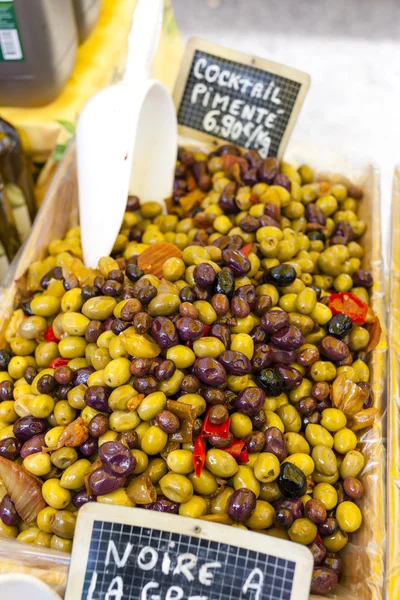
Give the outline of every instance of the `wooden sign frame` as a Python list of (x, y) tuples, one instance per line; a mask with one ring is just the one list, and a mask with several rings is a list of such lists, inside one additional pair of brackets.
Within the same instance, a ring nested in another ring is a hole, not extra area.
[[(256, 68), (280, 77), (288, 79), (300, 85), (299, 91), (284, 132), (280, 142), (276, 158), (281, 158), (287, 144), (311, 81), (310, 76), (305, 72), (265, 59), (249, 54), (232, 50), (198, 38), (191, 38), (187, 43), (173, 93), (173, 98), (178, 116), (179, 111), (196, 51), (201, 51), (215, 56), (219, 58)], [(217, 146), (224, 142), (238, 145), (223, 138), (206, 133), (193, 128), (178, 124), (178, 131), (181, 136)], [(244, 150), (250, 149), (239, 146)]]
[[(95, 522), (129, 525), (161, 532), (175, 533), (249, 550), (296, 563), (290, 600), (308, 600), (313, 566), (313, 559), (310, 550), (305, 546), (277, 538), (219, 524), (204, 520), (140, 509), (119, 506), (107, 507), (101, 504), (88, 503), (79, 510), (66, 591), (65, 600), (83, 600), (83, 592), (93, 528)], [(249, 600), (268, 600), (268, 595), (248, 593)], [(104, 599), (94, 593), (93, 598)]]

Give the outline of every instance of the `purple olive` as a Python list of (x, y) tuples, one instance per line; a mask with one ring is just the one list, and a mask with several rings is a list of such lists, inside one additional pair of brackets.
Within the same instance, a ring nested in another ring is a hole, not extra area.
[(263, 330), (269, 335), (273, 334), (284, 328), (289, 327), (290, 323), (289, 317), (287, 313), (283, 311), (275, 311), (271, 310), (266, 312), (262, 315), (260, 325)]
[(201, 381), (207, 385), (216, 386), (226, 383), (227, 375), (225, 370), (221, 363), (215, 359), (210, 357), (201, 357), (196, 360), (193, 367), (193, 372)]
[(165, 380), (171, 378), (175, 372), (176, 367), (174, 362), (170, 360), (166, 359), (161, 361), (158, 365), (155, 370), (155, 375), (158, 380)]
[(12, 400), (13, 399), (13, 395), (14, 385), (12, 382), (6, 380), (0, 383), (0, 401), (8, 400)]
[(288, 509), (292, 512), (294, 519), (302, 518), (304, 515), (304, 507), (302, 501), (298, 498), (280, 498), (273, 503), (276, 510)]
[(275, 526), (281, 529), (289, 529), (292, 524), (294, 519), (293, 514), (291, 510), (286, 508), (281, 508), (276, 511), (274, 517), (274, 522)]
[(235, 405), (236, 410), (241, 413), (251, 416), (255, 416), (263, 406), (265, 399), (265, 392), (256, 386), (252, 386), (245, 389), (240, 392), (236, 398)]
[(269, 367), (272, 362), (272, 354), (270, 346), (267, 344), (262, 343), (255, 346), (253, 356), (251, 362), (252, 366), (254, 370), (259, 371)]
[(178, 332), (179, 338), (183, 341), (194, 341), (200, 338), (204, 335), (205, 328), (203, 324), (198, 320), (193, 318), (187, 317), (181, 317), (175, 322), (175, 326)]
[(159, 512), (163, 512), (173, 514), (177, 514), (179, 510), (179, 504), (170, 500), (164, 496), (158, 496), (157, 500), (149, 504), (140, 505), (142, 509), (153, 510)]
[(285, 188), (287, 191), (291, 192), (291, 188), (292, 186), (290, 178), (286, 175), (282, 173), (279, 173), (275, 178), (273, 183), (275, 184), (273, 185), (278, 185)]
[(324, 521), (324, 523), (318, 525), (318, 530), (321, 536), (324, 537), (333, 535), (337, 530), (338, 528), (338, 523), (337, 521), (334, 517), (330, 516)]
[(240, 488), (233, 493), (228, 502), (227, 509), (227, 513), (232, 520), (236, 522), (243, 522), (250, 518), (251, 515), (255, 509), (256, 505), (256, 495), (251, 490), (244, 488)]
[(90, 375), (95, 372), (95, 368), (89, 366), (79, 369), (77, 369), (74, 373), (74, 377), (73, 382), (74, 386), (79, 386), (77, 385), (83, 384), (87, 385), (87, 381)]
[(24, 442), (41, 433), (45, 433), (47, 429), (46, 422), (44, 419), (36, 418), (31, 416), (27, 416), (19, 419), (14, 423), (13, 430), (14, 435), (20, 440)]
[(352, 274), (353, 284), (354, 287), (361, 287), (368, 288), (372, 287), (373, 283), (373, 278), (371, 274), (367, 271), (365, 270), (359, 269)]
[(13, 437), (3, 438), (0, 442), (0, 456), (9, 460), (16, 460), (20, 455), (21, 444), (19, 440)]
[(124, 476), (119, 476), (110, 474), (105, 468), (101, 467), (91, 473), (89, 477), (89, 484), (90, 488), (95, 496), (103, 495), (108, 494), (118, 489), (123, 487), (125, 485), (126, 479)]
[(350, 352), (349, 348), (346, 343), (335, 337), (331, 336), (326, 336), (321, 342), (319, 347), (321, 355), (334, 362), (343, 360), (349, 356)]
[(237, 296), (234, 296), (231, 302), (231, 311), (233, 316), (236, 317), (243, 318), (247, 317), (250, 313), (250, 306), (248, 302), (242, 298)]
[(104, 415), (100, 414), (96, 414), (89, 422), (89, 433), (92, 437), (97, 438), (105, 434), (108, 430), (108, 417)]
[(295, 350), (304, 344), (304, 337), (301, 331), (295, 326), (290, 326), (281, 329), (277, 332), (272, 335), (271, 340), (274, 345), (279, 348), (285, 350)]
[(265, 432), (265, 444), (264, 451), (269, 452), (275, 455), (281, 463), (287, 456), (287, 451), (285, 441), (282, 432), (276, 427), (269, 427)]
[(0, 504), (0, 518), (5, 525), (11, 527), (16, 525), (21, 520), (17, 512), (14, 504), (10, 497), (7, 493), (3, 498)]
[(231, 341), (231, 335), (230, 330), (228, 326), (223, 324), (215, 323), (211, 328), (209, 335), (218, 339), (223, 343), (226, 349), (229, 349)]
[(255, 431), (249, 435), (245, 440), (246, 447), (249, 453), (257, 453), (262, 451), (265, 445), (265, 437), (263, 431)]
[(266, 417), (265, 412), (262, 408), (255, 416), (251, 417), (252, 422), (255, 429), (261, 429), (266, 423)]
[(177, 331), (174, 324), (170, 319), (166, 317), (161, 316), (153, 319), (151, 327), (151, 334), (154, 339), (158, 345), (162, 349), (166, 349), (172, 346), (179, 344), (179, 339)]
[(198, 286), (201, 288), (206, 288), (214, 283), (216, 276), (216, 272), (210, 264), (206, 263), (201, 263), (195, 267), (193, 273), (193, 277), (196, 284)]
[(343, 561), (342, 557), (338, 554), (334, 553), (326, 553), (326, 556), (323, 562), (323, 566), (329, 568), (334, 571), (337, 575), (339, 577), (340, 577), (343, 569)]
[(86, 441), (81, 444), (78, 449), (80, 454), (85, 457), (89, 457), (91, 456), (97, 451), (98, 447), (98, 442), (97, 438), (93, 437), (89, 437)]
[(279, 172), (279, 165), (278, 160), (274, 157), (269, 157), (262, 161), (258, 168), (258, 178), (260, 182), (263, 182), (268, 184), (272, 184), (275, 178)]
[(158, 387), (158, 382), (155, 377), (151, 375), (146, 375), (148, 376), (136, 377), (132, 385), (133, 385), (134, 389), (141, 393), (148, 394), (152, 393), (156, 391)]
[(252, 285), (244, 285), (235, 290), (235, 296), (237, 296), (245, 300), (249, 304), (251, 308), (253, 308), (256, 300), (256, 294), (255, 287)]
[(223, 211), (226, 215), (231, 214), (235, 214), (239, 212), (239, 209), (236, 204), (235, 200), (237, 189), (237, 184), (231, 181), (224, 187), (219, 197), (218, 204)]
[(251, 330), (249, 334), (255, 344), (265, 343), (267, 340), (267, 335), (265, 331), (258, 325)]
[(327, 552), (324, 546), (319, 540), (315, 539), (308, 547), (313, 555), (314, 561), (314, 565), (317, 566), (322, 564), (323, 563), (326, 556)]
[(115, 441), (111, 441), (107, 442), (104, 442), (99, 448), (98, 454), (104, 468), (113, 475), (120, 476), (126, 476), (134, 470), (136, 466), (136, 461), (129, 449), (122, 443)]
[(222, 259), (225, 264), (225, 266), (229, 267), (235, 276), (241, 277), (247, 274), (251, 269), (251, 264), (248, 258), (238, 250), (231, 249), (227, 249), (222, 251)]
[(316, 223), (322, 226), (326, 226), (326, 216), (318, 206), (313, 203), (311, 203), (306, 206), (305, 212), (305, 216), (308, 222), (312, 223)]
[(95, 495), (90, 495), (88, 496), (85, 490), (81, 490), (74, 495), (72, 499), (72, 502), (75, 507), (79, 509), (83, 505), (88, 503), (89, 502), (93, 502), (97, 501), (97, 500)]
[(23, 459), (32, 454), (36, 453), (41, 452), (43, 447), (46, 447), (45, 438), (45, 434), (43, 433), (35, 436), (26, 441), (23, 445), (20, 451), (20, 454)]
[(274, 365), (274, 369), (281, 377), (283, 381), (284, 387), (288, 390), (292, 390), (297, 388), (301, 384), (303, 377), (301, 373), (296, 369), (287, 365), (279, 364)]
[(337, 585), (338, 581), (338, 577), (336, 573), (332, 570), (328, 568), (319, 566), (313, 569), (310, 592), (314, 594), (327, 594), (332, 591)]
[(293, 350), (284, 350), (278, 348), (272, 344), (270, 344), (270, 348), (272, 355), (271, 363), (280, 363), (284, 365), (289, 365), (296, 362), (296, 352)]
[(228, 373), (235, 375), (242, 375), (249, 374), (252, 370), (251, 364), (248, 358), (243, 353), (229, 350), (226, 350), (219, 355), (218, 360), (224, 367)]
[(111, 392), (111, 389), (105, 386), (95, 385), (97, 386), (91, 386), (86, 389), (84, 396), (84, 400), (87, 405), (96, 410), (102, 412), (111, 413), (112, 411), (108, 404), (108, 399)]
[(317, 524), (321, 524), (325, 522), (327, 516), (327, 512), (324, 505), (321, 501), (314, 499), (310, 499), (306, 504), (305, 508), (305, 512), (308, 518), (312, 521)]

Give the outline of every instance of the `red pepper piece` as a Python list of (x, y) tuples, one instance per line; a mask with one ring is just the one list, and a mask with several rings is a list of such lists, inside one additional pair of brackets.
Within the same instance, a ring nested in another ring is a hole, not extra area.
[(202, 337), (204, 337), (208, 336), (209, 333), (211, 329), (212, 328), (208, 325), (204, 325), (204, 332)]
[(234, 458), (239, 459), (241, 454), (245, 447), (245, 442), (242, 440), (234, 439), (231, 445), (223, 449), (227, 452), (233, 456)]
[(258, 196), (254, 195), (256, 194), (251, 193), (250, 196), (250, 203), (254, 205), (260, 203)]
[(240, 254), (241, 252), (244, 256), (248, 256), (251, 250), (253, 244), (251, 243), (253, 242), (250, 242), (246, 244), (240, 249)]
[(366, 319), (368, 311), (368, 305), (365, 303), (354, 294), (347, 292), (339, 292), (331, 295), (328, 302), (328, 305), (333, 315), (344, 314), (351, 318), (353, 323), (364, 323)]
[(200, 476), (205, 463), (206, 457), (206, 448), (205, 443), (203, 437), (199, 436), (195, 439), (194, 446), (193, 463), (195, 475), (198, 477)]
[(52, 326), (50, 326), (47, 330), (45, 334), (45, 337), (46, 341), (53, 342), (57, 342), (57, 344), (60, 340), (55, 336)]
[(49, 364), (49, 368), (53, 368), (54, 369), (62, 366), (66, 366), (69, 362), (69, 359), (60, 357), (52, 359)]
[(209, 414), (211, 407), (210, 407), (204, 419), (201, 432), (201, 436), (204, 437), (218, 436), (224, 438), (222, 439), (227, 439), (229, 435), (230, 420), (229, 416), (225, 422), (219, 425), (212, 424), (209, 419)]
[(247, 449), (243, 449), (238, 459), (238, 462), (242, 463), (246, 463), (249, 462), (248, 452)]

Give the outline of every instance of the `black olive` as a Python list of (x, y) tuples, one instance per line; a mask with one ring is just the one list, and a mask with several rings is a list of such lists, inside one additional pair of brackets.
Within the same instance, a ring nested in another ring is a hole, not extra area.
[(228, 296), (229, 298), (233, 297), (235, 289), (235, 283), (234, 278), (231, 272), (226, 269), (222, 269), (217, 275), (214, 283), (213, 290), (214, 295), (218, 293)]
[(134, 264), (128, 264), (126, 268), (126, 274), (129, 280), (133, 282), (137, 282), (144, 274), (144, 272), (138, 265)]
[(296, 277), (296, 271), (292, 265), (287, 264), (283, 264), (278, 266), (270, 268), (266, 276), (267, 280), (271, 282), (280, 287), (291, 285), (295, 281)]
[(277, 483), (280, 491), (285, 498), (299, 498), (306, 493), (307, 485), (306, 478), (303, 472), (297, 467), (291, 463), (287, 462), (281, 465), (280, 473), (277, 479)]
[(195, 291), (190, 286), (186, 286), (181, 289), (181, 290), (179, 295), (182, 302), (187, 302), (192, 303), (196, 301), (197, 297), (197, 295)]
[(332, 318), (328, 323), (327, 330), (327, 334), (338, 338), (343, 338), (352, 328), (352, 321), (349, 316), (344, 314), (340, 314), (332, 317)]
[(4, 349), (0, 349), (0, 371), (7, 371), (8, 365), (12, 357), (12, 355), (8, 350)]
[(307, 235), (310, 240), (311, 241), (315, 241), (319, 240), (320, 241), (325, 242), (326, 238), (324, 233), (320, 230), (312, 230), (307, 232)]
[(257, 377), (257, 381), (265, 391), (268, 397), (277, 397), (282, 393), (283, 389), (283, 381), (282, 377), (271, 368), (267, 368), (262, 370)]
[(317, 300), (318, 301), (320, 301), (322, 290), (321, 288), (315, 285), (311, 285), (307, 287), (309, 287), (315, 291), (316, 292)]

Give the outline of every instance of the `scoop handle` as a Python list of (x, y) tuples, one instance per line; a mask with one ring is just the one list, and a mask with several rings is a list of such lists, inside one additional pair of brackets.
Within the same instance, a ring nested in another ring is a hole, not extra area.
[(132, 83), (149, 78), (151, 74), (151, 67), (161, 33), (163, 18), (164, 0), (139, 0), (134, 13), (131, 29), (128, 38), (128, 57), (126, 63), (126, 67), (125, 74), (123, 79), (124, 83)]

